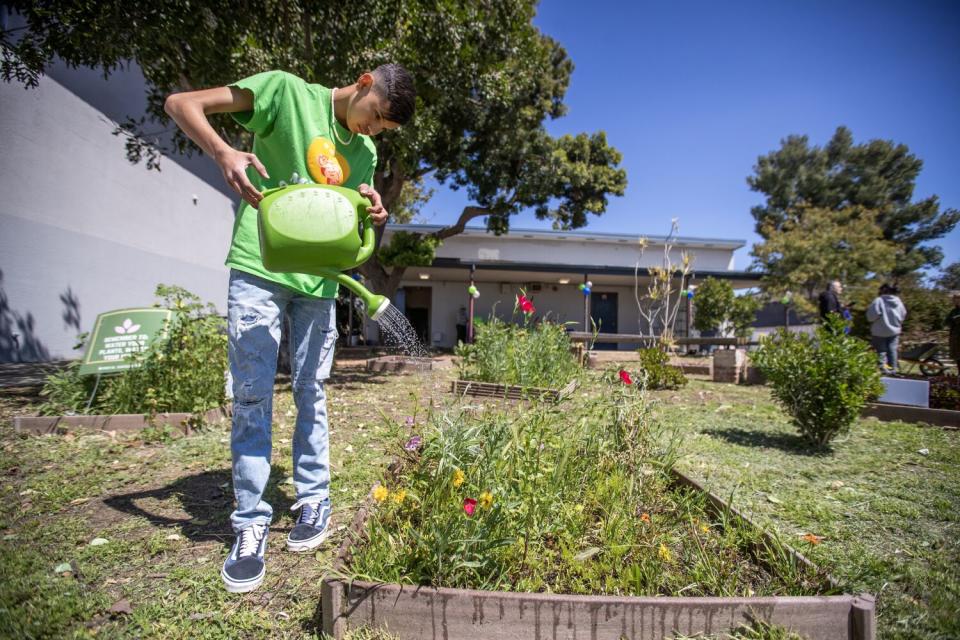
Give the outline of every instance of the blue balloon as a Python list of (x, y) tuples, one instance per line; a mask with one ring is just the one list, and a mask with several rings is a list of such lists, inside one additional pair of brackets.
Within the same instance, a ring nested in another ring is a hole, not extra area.
[(591, 293), (591, 289), (586, 287), (583, 290), (584, 295), (588, 295)]

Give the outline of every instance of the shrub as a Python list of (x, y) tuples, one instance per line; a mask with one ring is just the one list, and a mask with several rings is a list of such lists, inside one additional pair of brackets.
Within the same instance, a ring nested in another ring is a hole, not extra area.
[(646, 389), (676, 389), (687, 384), (688, 381), (681, 369), (668, 364), (668, 354), (663, 349), (655, 348), (642, 348), (638, 350), (640, 361), (640, 367), (644, 377)]
[(697, 287), (694, 298), (695, 311), (693, 324), (697, 330), (703, 332), (718, 329), (727, 318), (734, 303), (734, 291), (729, 281), (708, 277)]
[[(224, 322), (211, 304), (204, 305), (197, 296), (177, 286), (158, 285), (155, 295), (162, 300), (156, 306), (176, 310), (165, 335), (137, 356), (139, 367), (126, 370), (114, 376), (101, 379), (97, 395), (90, 407), (91, 412), (107, 414), (123, 413), (200, 412), (225, 404), (225, 385), (224, 375), (227, 365), (226, 336)], [(74, 364), (65, 371), (48, 377), (42, 393), (48, 399), (39, 411), (46, 415), (88, 412), (86, 406), (93, 388), (94, 376), (79, 376), (79, 364)]]
[(517, 385), (525, 387), (556, 388), (564, 386), (572, 380), (579, 371), (579, 367), (571, 350), (571, 342), (564, 325), (544, 320), (533, 322), (531, 313), (523, 313), (522, 325), (503, 321), (493, 316), (488, 321), (480, 320), (474, 324), (474, 342), (470, 344), (459, 344), (455, 353), (460, 357), (459, 374), (462, 379)]
[(842, 318), (830, 318), (827, 323), (816, 330), (816, 335), (789, 332), (782, 329), (763, 341), (760, 347), (751, 357), (772, 386), (774, 397), (791, 416), (801, 435), (814, 445), (824, 446), (839, 434), (847, 431), (869, 399), (880, 394), (883, 390), (875, 354), (868, 344), (857, 338), (844, 334)]

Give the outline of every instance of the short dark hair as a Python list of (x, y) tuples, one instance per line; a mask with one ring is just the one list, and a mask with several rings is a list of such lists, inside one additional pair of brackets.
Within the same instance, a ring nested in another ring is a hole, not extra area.
[(412, 78), (405, 68), (398, 64), (391, 63), (378, 66), (372, 73), (375, 77), (374, 90), (389, 103), (384, 117), (388, 120), (403, 125), (412, 119), (415, 109), (416, 92)]

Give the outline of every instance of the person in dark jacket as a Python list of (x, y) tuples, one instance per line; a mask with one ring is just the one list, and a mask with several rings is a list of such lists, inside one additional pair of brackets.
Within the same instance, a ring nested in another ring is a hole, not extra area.
[(945, 324), (949, 332), (949, 349), (950, 357), (960, 366), (960, 291), (955, 291), (952, 296), (954, 307), (948, 314), (945, 320)]
[(829, 314), (834, 313), (839, 315), (843, 315), (843, 306), (840, 301), (839, 297), (843, 289), (840, 280), (832, 280), (829, 284), (826, 290), (819, 295), (819, 311), (821, 320), (825, 322)]

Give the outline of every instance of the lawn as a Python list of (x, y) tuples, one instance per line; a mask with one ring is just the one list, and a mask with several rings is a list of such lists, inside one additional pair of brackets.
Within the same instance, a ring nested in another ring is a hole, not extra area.
[[(218, 572), (232, 539), (227, 520), (231, 507), (228, 426), (210, 427), (188, 438), (171, 439), (164, 433), (23, 437), (13, 434), (9, 416), (32, 408), (9, 398), (0, 399), (0, 516), (0, 572), (0, 637), (301, 638), (319, 635), (319, 582), (350, 518), (374, 481), (380, 477), (407, 418), (431, 402), (440, 405), (454, 401), (447, 391), (453, 368), (409, 376), (371, 375), (359, 369), (340, 368), (329, 384), (336, 537), (316, 554), (294, 555), (283, 550), (282, 540), (291, 525), (290, 444), (293, 416), (289, 385), (277, 385), (274, 432), (274, 471), (267, 495), (275, 510), (266, 582), (259, 590), (238, 597), (224, 592)], [(696, 380), (680, 391), (656, 392), (656, 416), (681, 428), (684, 435), (679, 466), (774, 529), (842, 581), (848, 592), (869, 591), (878, 595), (880, 638), (960, 638), (960, 432), (864, 419), (826, 455), (808, 452), (763, 387), (739, 387)], [(590, 372), (581, 394), (602, 394), (597, 372)], [(800, 537), (806, 533), (819, 537), (815, 545)]]

